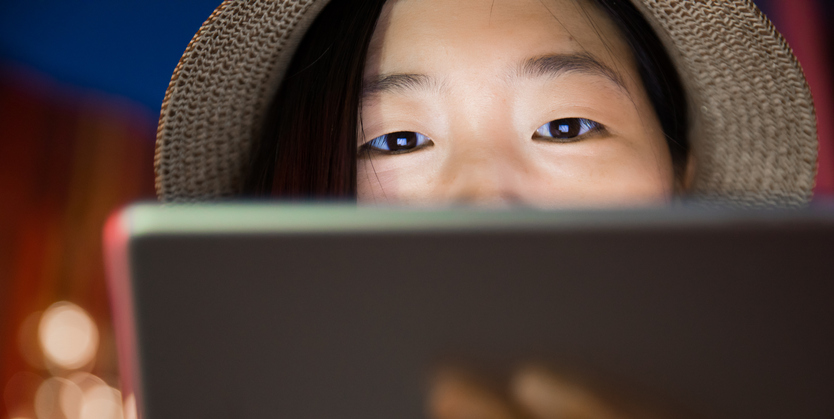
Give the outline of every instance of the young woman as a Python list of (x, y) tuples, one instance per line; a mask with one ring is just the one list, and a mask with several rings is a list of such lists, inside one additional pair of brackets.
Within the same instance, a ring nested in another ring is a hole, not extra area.
[(309, 1), (224, 3), (194, 38), (173, 77), (161, 114), (157, 157), (158, 191), (162, 200), (204, 200), (224, 197), (269, 195), (281, 198), (357, 199), (358, 203), (424, 205), (465, 203), (551, 207), (665, 203), (681, 196), (729, 200), (745, 204), (780, 203), (800, 204), (809, 200), (815, 171), (816, 139), (812, 102), (800, 68), (782, 39), (750, 2), (741, 0), (725, 4), (610, 0), (427, 0)]
[[(810, 199), (816, 167), (816, 133), (812, 101), (800, 67), (783, 39), (749, 0), (715, 2), (683, 0), (480, 0), (255, 0), (224, 2), (196, 34), (175, 71), (161, 110), (156, 159), (157, 188), (161, 201), (204, 201), (236, 197), (268, 196), (293, 199), (352, 199), (368, 205), (518, 205), (542, 207), (666, 204), (680, 197), (718, 199), (744, 205), (779, 204), (801, 205)], [(493, 391), (469, 373), (451, 369), (440, 370), (432, 383), (427, 409), (433, 418), (610, 418), (655, 417), (626, 396), (625, 403), (536, 365), (515, 372), (501, 391)]]
[[(360, 203), (421, 205), (461, 202), (547, 206), (668, 202), (676, 188), (682, 190), (686, 154), (685, 103), (679, 81), (658, 40), (641, 35), (650, 34), (650, 28), (627, 3), (578, 3), (573, 0), (484, 2), (480, 0), (443, 1), (391, 2), (364, 3), (368, 11), (352, 7), (349, 2), (330, 4), (312, 25), (295, 58), (268, 121), (273, 123), (254, 155), (263, 163), (253, 173), (261, 182), (253, 192), (265, 191), (280, 196), (309, 196), (320, 187), (320, 195), (355, 195)], [(344, 167), (345, 173), (327, 172), (332, 178), (313, 177), (332, 165), (315, 152), (343, 146), (344, 157), (358, 164)], [(328, 131), (336, 114), (343, 118), (337, 131)], [(310, 97), (309, 85), (321, 92)], [(352, 91), (343, 90), (349, 83), (358, 88)], [(340, 185), (339, 178), (352, 181)]]

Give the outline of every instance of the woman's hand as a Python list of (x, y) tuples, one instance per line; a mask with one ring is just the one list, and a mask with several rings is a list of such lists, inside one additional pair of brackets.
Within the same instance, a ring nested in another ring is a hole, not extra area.
[(486, 382), (461, 369), (453, 368), (442, 368), (432, 378), (428, 402), (429, 418), (434, 419), (623, 419), (657, 417), (645, 411), (637, 412), (631, 405), (627, 410), (621, 403), (616, 406), (588, 388), (577, 383), (561, 377), (540, 366), (529, 366), (514, 371), (503, 389), (489, 386)]

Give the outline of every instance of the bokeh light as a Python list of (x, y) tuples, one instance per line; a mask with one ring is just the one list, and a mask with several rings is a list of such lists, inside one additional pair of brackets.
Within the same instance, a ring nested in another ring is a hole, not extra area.
[[(54, 304), (44, 311), (31, 313), (23, 323), (18, 336), (21, 350), (29, 364), (42, 371), (37, 374), (27, 371), (16, 374), (7, 384), (3, 395), (9, 410), (9, 416), (0, 416), (0, 419), (123, 419), (125, 414), (120, 391), (98, 376), (90, 373), (98, 363), (93, 362), (99, 350), (100, 334), (95, 321), (85, 310), (73, 303), (62, 301)], [(131, 419), (136, 419), (135, 402), (132, 398), (127, 408)], [(46, 378), (42, 373), (49, 374)]]
[(69, 377), (69, 380), (75, 385), (71, 386), (65, 386), (60, 393), (60, 401), (61, 409), (67, 419), (78, 419), (84, 397), (84, 391), (80, 384), (80, 381), (74, 375)]
[(64, 369), (77, 369), (90, 363), (95, 356), (98, 347), (99, 339), (98, 329), (89, 314), (77, 305), (67, 302), (58, 302), (49, 307), (42, 316), (39, 324), (38, 335), (41, 348), (46, 359), (53, 364)]
[(123, 419), (123, 414), (121, 400), (121, 393), (117, 390), (106, 385), (98, 385), (84, 392), (84, 397), (79, 416), (79, 419)]
[(124, 400), (124, 419), (138, 419), (138, 414), (136, 400), (134, 394), (129, 394)]
[(53, 377), (44, 381), (38, 389), (34, 401), (34, 409), (38, 419), (77, 419), (71, 416), (66, 416), (63, 411), (61, 402), (62, 394), (72, 393), (81, 394), (80, 388), (69, 380), (59, 377)]
[[(69, 376), (69, 379), (77, 385), (81, 389), (81, 393), (76, 401), (72, 400), (67, 400), (65, 405), (61, 404), (69, 419), (123, 419), (123, 413), (121, 397), (121, 393), (108, 385), (100, 378), (94, 375), (82, 372), (78, 372)], [(70, 417), (70, 413), (74, 415)]]

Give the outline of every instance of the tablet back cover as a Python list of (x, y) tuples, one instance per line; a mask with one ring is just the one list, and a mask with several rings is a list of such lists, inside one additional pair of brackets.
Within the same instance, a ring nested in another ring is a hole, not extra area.
[(363, 210), (343, 207), (256, 206), (230, 205), (215, 207), (132, 207), (112, 219), (107, 232), (111, 286), (125, 387), (135, 392), (144, 418), (425, 418), (426, 375), (439, 360), (452, 355), (510, 367), (529, 360), (551, 359), (610, 377), (673, 404), (694, 417), (729, 418), (834, 418), (834, 284), (831, 273), (834, 250), (834, 218), (827, 211), (745, 213), (697, 210), (569, 213)]

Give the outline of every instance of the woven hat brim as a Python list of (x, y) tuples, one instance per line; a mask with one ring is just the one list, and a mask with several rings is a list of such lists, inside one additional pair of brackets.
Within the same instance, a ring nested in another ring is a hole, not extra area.
[(155, 184), (158, 197), (163, 201), (206, 201), (234, 197), (240, 193), (246, 175), (254, 139), (259, 138), (264, 115), (290, 61), (306, 30), (326, 4), (328, 0), (256, 1), (225, 0), (209, 17), (192, 39), (175, 69), (163, 102), (158, 127), (154, 162), (156, 177)]
[[(690, 109), (690, 142), (697, 169), (690, 193), (696, 197), (716, 198), (747, 204), (801, 204), (810, 201), (817, 163), (817, 135), (813, 101), (801, 68), (787, 43), (752, 1), (635, 0), (636, 4), (665, 44), (685, 85)], [(240, 195), (255, 142), (267, 108), (304, 33), (328, 0), (254, 1), (224, 1), (195, 35), (175, 70), (161, 109), (155, 159), (157, 194), (162, 201), (208, 201)]]
[(696, 174), (690, 193), (697, 197), (715, 198), (747, 204), (803, 204), (811, 199), (816, 174), (818, 141), (813, 100), (801, 66), (784, 38), (751, 0), (721, 1), (690, 1), (642, 0), (634, 3), (647, 18), (669, 51), (685, 85), (689, 101), (692, 150), (695, 158)]

